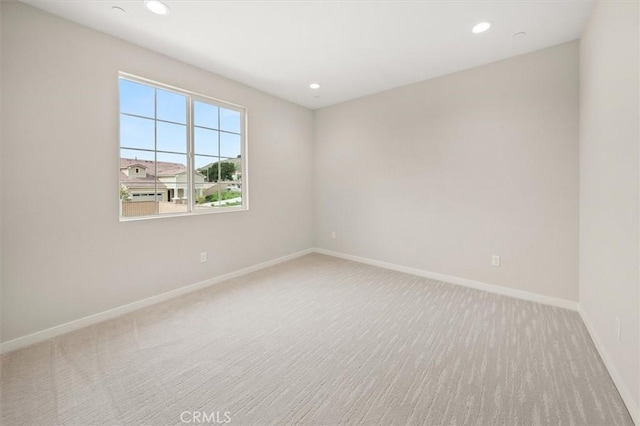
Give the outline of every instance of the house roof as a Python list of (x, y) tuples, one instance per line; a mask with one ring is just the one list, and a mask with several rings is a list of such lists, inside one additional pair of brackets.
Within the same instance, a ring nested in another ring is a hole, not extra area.
[[(187, 169), (185, 165), (178, 163), (164, 162), (145, 160), (121, 158), (120, 169), (120, 182), (126, 186), (134, 184), (137, 187), (152, 188), (156, 186), (167, 187), (157, 178), (166, 177), (171, 177), (187, 173)], [(126, 169), (134, 166), (144, 167), (147, 171), (145, 177), (128, 176), (122, 171)], [(195, 171), (198, 175), (204, 176), (199, 171)]]
[(138, 162), (125, 166), (121, 166), (121, 169), (127, 168), (136, 167), (147, 169), (147, 166), (143, 165)]
[[(134, 186), (137, 188), (148, 188), (167, 187), (156, 178), (160, 177), (175, 176), (186, 171), (186, 166), (178, 163), (162, 162), (157, 162), (145, 160), (121, 158), (120, 163), (120, 182), (126, 186)], [(145, 177), (133, 176), (128, 176), (122, 171), (131, 167), (137, 167), (136, 166), (145, 168), (147, 172)]]
[(187, 169), (185, 165), (178, 163), (165, 162), (145, 160), (121, 158), (120, 168), (128, 168), (137, 165), (141, 166), (147, 169), (147, 174), (159, 177), (174, 176), (187, 171)]
[(135, 185), (135, 187), (153, 188), (157, 185), (164, 185), (153, 176), (148, 174), (146, 177), (127, 176), (121, 169), (120, 174), (120, 181), (122, 185), (128, 186)]

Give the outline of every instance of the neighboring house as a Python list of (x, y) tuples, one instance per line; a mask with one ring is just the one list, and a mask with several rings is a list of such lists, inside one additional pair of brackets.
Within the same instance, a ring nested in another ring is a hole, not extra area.
[[(160, 201), (178, 203), (186, 203), (187, 169), (185, 165), (177, 163), (159, 162), (144, 160), (121, 158), (120, 171), (120, 182), (128, 191), (130, 195), (129, 199), (133, 201)], [(196, 170), (193, 177), (197, 197), (203, 196), (203, 192), (205, 185), (205, 176)]]

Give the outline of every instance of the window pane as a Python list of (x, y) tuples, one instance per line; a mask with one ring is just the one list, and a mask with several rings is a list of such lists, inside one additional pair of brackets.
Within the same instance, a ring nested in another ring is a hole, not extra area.
[(241, 136), (239, 135), (221, 132), (220, 135), (220, 156), (235, 158), (241, 156)]
[(194, 158), (194, 169), (195, 171), (193, 179), (196, 193), (195, 204), (197, 210), (211, 208), (211, 203), (217, 195), (213, 196), (218, 193), (218, 186), (216, 182), (218, 169), (218, 163), (219, 159), (216, 157), (196, 156)]
[(187, 113), (186, 112), (186, 96), (163, 90), (157, 88), (157, 119), (170, 121), (183, 124), (186, 124)]
[(202, 196), (198, 198), (195, 205), (197, 210), (206, 210), (214, 208), (236, 207), (242, 205), (242, 188), (234, 184), (224, 183), (220, 182), (220, 183), (206, 185), (202, 192)]
[(241, 162), (241, 158), (226, 158), (220, 157), (221, 171), (221, 179), (225, 181), (239, 181), (241, 174), (239, 174), (241, 168), (240, 166)]
[(172, 154), (159, 152), (156, 154), (158, 177), (161, 178), (164, 176), (175, 176), (181, 173), (186, 173), (187, 169), (187, 156), (183, 154)]
[(217, 184), (209, 180), (214, 178), (213, 171), (215, 167), (216, 159), (211, 157), (203, 157), (195, 156), (194, 160), (196, 164), (193, 179), (195, 198), (195, 205), (196, 209), (206, 209), (211, 207), (212, 194), (217, 192)]
[(218, 161), (218, 157), (204, 156), (194, 155), (194, 169), (203, 173), (207, 175), (206, 169), (207, 169), (212, 165)]
[(187, 127), (184, 125), (173, 124), (157, 121), (157, 150), (164, 151), (169, 151), (181, 153), (187, 153)]
[(213, 207), (220, 208), (237, 207), (242, 205), (242, 197), (241, 188), (237, 187), (233, 187), (228, 185), (225, 191), (221, 193), (221, 200), (213, 205), (215, 206)]
[(219, 163), (220, 159), (218, 157), (214, 157), (194, 156), (195, 166), (195, 171), (203, 175), (205, 182), (209, 183), (213, 183), (218, 182), (219, 178)]
[(220, 158), (219, 169), (219, 174), (220, 178), (217, 183), (217, 188), (220, 194), (211, 198), (212, 207), (220, 208), (237, 206), (242, 204), (242, 191), (241, 174), (239, 171), (240, 158)]
[(205, 181), (213, 183), (220, 180), (227, 181), (237, 181), (241, 175), (239, 164), (241, 159), (235, 158), (223, 158), (200, 156), (194, 156), (195, 166), (195, 170), (205, 176)]
[(146, 216), (157, 214), (159, 195), (156, 180), (154, 176), (155, 170), (154, 153), (145, 151), (121, 149), (120, 170), (120, 202), (121, 214), (123, 217)]
[(135, 148), (155, 150), (155, 139), (154, 120), (135, 117), (121, 114), (120, 119), (120, 147)]
[(154, 118), (154, 112), (155, 106), (154, 93), (155, 89), (149, 86), (137, 83), (124, 79), (120, 79), (120, 112), (124, 113), (133, 114), (150, 118)]
[(206, 155), (211, 155), (218, 156), (218, 144), (219, 132), (211, 130), (195, 127), (194, 130), (194, 150), (195, 154)]
[(220, 109), (220, 130), (237, 133), (241, 133), (241, 114), (237, 111), (221, 108)]
[(154, 156), (155, 156), (154, 152), (143, 151), (127, 149), (121, 149), (120, 151), (121, 155), (121, 159), (128, 159), (144, 161), (154, 161)]
[[(232, 158), (221, 158), (198, 168), (203, 177), (193, 176), (197, 186), (196, 209), (201, 210), (238, 206), (242, 204), (242, 189), (241, 176), (236, 165), (240, 159)], [(206, 157), (201, 157), (196, 163), (212, 159)]]
[(197, 126), (206, 127), (214, 129), (219, 129), (218, 120), (218, 107), (213, 105), (201, 102), (194, 101), (194, 125)]
[(162, 198), (159, 204), (159, 214), (182, 213), (188, 211), (188, 205), (189, 195), (187, 179), (187, 155), (160, 153), (157, 153), (157, 169), (158, 191), (162, 194)]
[(146, 181), (153, 182), (153, 177), (155, 173), (154, 153), (152, 152), (132, 150), (121, 150), (120, 167), (120, 172), (121, 181), (134, 182), (141, 183), (139, 182)]

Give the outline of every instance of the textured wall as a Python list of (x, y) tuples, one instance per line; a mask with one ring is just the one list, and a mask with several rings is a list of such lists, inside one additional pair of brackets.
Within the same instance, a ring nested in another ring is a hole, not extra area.
[[(2, 335), (4, 341), (298, 251), (312, 246), (312, 115), (311, 111), (228, 80), (18, 3), (3, 4), (4, 150), (4, 196), (2, 277), (4, 281)], [(123, 71), (236, 103), (248, 107), (250, 211), (245, 212), (158, 219), (120, 223), (118, 219), (118, 71)], [(209, 262), (200, 264), (199, 252), (208, 251)], [(68, 210), (69, 200), (83, 200), (74, 210)], [(90, 172), (79, 174), (71, 164), (79, 164)], [(127, 248), (136, 241), (137, 250)]]
[[(316, 239), (318, 247), (569, 300), (577, 301), (578, 138), (578, 42), (571, 42), (466, 71), (407, 86), (317, 111), (315, 152), (316, 182)], [(491, 267), (491, 254), (501, 255), (501, 267)], [(337, 239), (331, 240), (330, 231), (337, 231)]]

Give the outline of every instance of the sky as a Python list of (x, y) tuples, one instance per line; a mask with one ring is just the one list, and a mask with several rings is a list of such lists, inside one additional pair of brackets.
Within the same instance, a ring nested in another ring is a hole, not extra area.
[[(187, 96), (153, 87), (120, 78), (120, 142), (122, 158), (135, 158), (154, 161), (154, 153), (145, 150), (157, 150), (157, 161), (161, 161), (187, 164)], [(203, 102), (194, 101), (194, 157), (196, 169), (219, 160), (219, 157), (235, 158), (241, 154), (241, 117), (239, 112)]]

